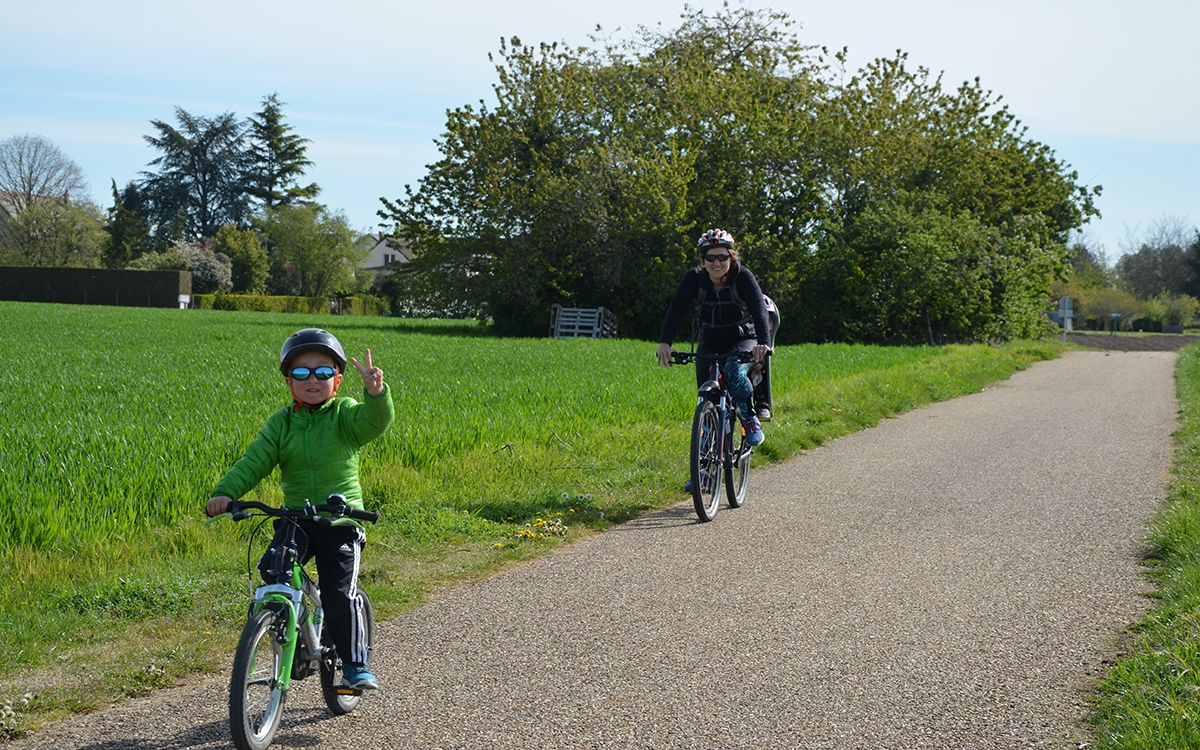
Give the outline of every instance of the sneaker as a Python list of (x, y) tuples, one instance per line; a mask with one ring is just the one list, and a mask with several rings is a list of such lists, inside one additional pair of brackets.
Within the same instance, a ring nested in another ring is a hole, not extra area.
[(758, 410), (757, 415), (760, 422), (770, 422), (772, 418), (771, 410), (767, 407), (763, 407)]
[(366, 665), (361, 663), (350, 663), (343, 666), (343, 684), (349, 687), (362, 690), (373, 690), (378, 688), (378, 682), (376, 677), (371, 673)]
[(684, 483), (683, 487), (683, 491), (688, 493), (692, 493), (693, 484), (691, 478)]
[(744, 427), (746, 431), (745, 439), (747, 444), (751, 446), (758, 446), (764, 442), (765, 437), (758, 418), (753, 416), (744, 421)]

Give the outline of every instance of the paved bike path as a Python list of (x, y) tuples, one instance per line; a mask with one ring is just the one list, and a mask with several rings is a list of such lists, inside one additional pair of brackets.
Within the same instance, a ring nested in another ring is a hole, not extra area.
[[(752, 474), (750, 502), (738, 511), (723, 507), (713, 524), (697, 524), (689, 502), (633, 522), (486, 581), (458, 588), (380, 628), (377, 671), (384, 686), (351, 717), (329, 718), (312, 679), (299, 684), (277, 737), (276, 746), (403, 748), (989, 748), (1072, 747), (1085, 736), (1087, 686), (1117, 650), (1123, 628), (1143, 612), (1147, 585), (1138, 568), (1145, 524), (1164, 497), (1174, 424), (1173, 353), (1079, 353), (1036, 365), (982, 392), (926, 407)], [(13, 748), (228, 748), (223, 676), (53, 727)]]

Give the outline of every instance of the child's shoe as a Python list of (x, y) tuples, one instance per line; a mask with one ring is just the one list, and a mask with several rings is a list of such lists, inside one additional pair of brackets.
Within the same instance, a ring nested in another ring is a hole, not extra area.
[(764, 442), (765, 436), (758, 418), (753, 415), (744, 421), (744, 427), (746, 431), (745, 439), (747, 444), (751, 446), (758, 446)]
[(343, 666), (343, 684), (349, 687), (361, 690), (373, 690), (378, 688), (378, 682), (376, 677), (371, 673), (366, 665), (362, 663), (350, 663)]

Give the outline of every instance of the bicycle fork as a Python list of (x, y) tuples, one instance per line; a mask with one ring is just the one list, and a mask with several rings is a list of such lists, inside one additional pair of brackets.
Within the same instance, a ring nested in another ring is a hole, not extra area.
[(283, 584), (269, 584), (257, 587), (252, 608), (253, 614), (272, 605), (286, 613), (286, 624), (282, 633), (276, 633), (276, 637), (281, 646), (281, 667), (277, 687), (282, 692), (289, 690), (297, 651), (303, 639), (310, 661), (321, 657), (320, 635), (321, 621), (316, 618), (312, 612), (306, 612), (302, 620), (299, 613), (305, 610), (302, 604), (302, 597), (307, 593), (318, 611), (321, 606), (319, 595), (306, 581), (292, 581), (300, 586), (291, 586)]

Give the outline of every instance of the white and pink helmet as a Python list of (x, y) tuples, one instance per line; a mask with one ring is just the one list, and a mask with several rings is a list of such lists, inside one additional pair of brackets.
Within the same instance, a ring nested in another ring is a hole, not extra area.
[(703, 233), (698, 240), (698, 247), (701, 252), (711, 248), (718, 247), (729, 249), (734, 248), (734, 239), (732, 235), (723, 229), (717, 228), (713, 228)]

